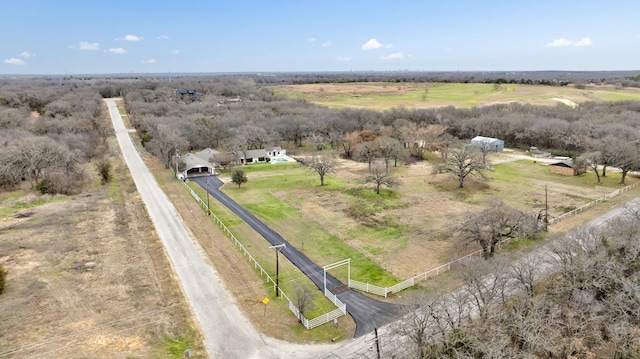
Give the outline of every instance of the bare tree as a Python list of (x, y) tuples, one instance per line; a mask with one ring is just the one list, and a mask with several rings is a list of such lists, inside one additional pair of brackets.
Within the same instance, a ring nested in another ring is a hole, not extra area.
[(62, 167), (69, 150), (63, 145), (46, 136), (39, 136), (24, 139), (20, 146), (23, 153), (27, 161), (27, 177), (33, 189), (41, 178), (45, 175), (47, 170)]
[(435, 166), (433, 172), (436, 173), (448, 173), (458, 180), (459, 184), (459, 188), (463, 188), (465, 179), (471, 175), (477, 175), (484, 178), (483, 171), (485, 167), (482, 162), (481, 156), (479, 156), (479, 152), (472, 146), (465, 146), (467, 145), (450, 150), (446, 160)]
[(419, 125), (413, 122), (398, 121), (398, 131), (400, 139), (404, 142), (409, 149), (411, 155), (423, 160), (425, 152), (430, 148), (434, 146), (432, 145), (439, 140), (437, 139), (444, 134), (445, 128), (444, 126), (435, 124)]
[(512, 262), (510, 266), (512, 278), (523, 288), (529, 297), (533, 297), (534, 293), (534, 284), (541, 279), (544, 262), (540, 256), (534, 255), (526, 255), (517, 260)]
[(615, 143), (614, 147), (612, 150), (615, 154), (615, 159), (613, 165), (617, 167), (621, 170), (622, 174), (620, 184), (625, 184), (626, 175), (627, 175), (629, 171), (637, 169), (640, 167), (640, 153), (636, 144), (630, 141), (620, 141)]
[[(301, 284), (295, 282), (296, 302), (298, 310), (299, 310), (300, 314), (304, 316), (313, 304), (312, 292), (308, 287)], [(301, 322), (301, 319), (298, 320)]]
[(457, 230), (465, 241), (477, 242), (482, 248), (484, 257), (488, 258), (494, 255), (496, 246), (502, 241), (508, 238), (520, 239), (523, 238), (536, 238), (539, 233), (538, 223), (534, 215), (520, 211), (505, 204), (499, 200), (494, 199), (489, 201), (486, 207), (480, 213), (467, 213), (466, 218), (458, 227)]
[(389, 137), (378, 137), (375, 141), (378, 148), (377, 152), (381, 155), (384, 160), (385, 164), (385, 170), (388, 175), (389, 172), (389, 164), (392, 159), (400, 157), (403, 153), (403, 149), (401, 143), (397, 139)]
[(489, 153), (490, 153), (495, 150), (489, 141), (480, 141), (478, 142), (472, 144), (472, 145), (481, 155), (482, 164), (485, 168), (486, 166), (486, 159)]
[(370, 141), (366, 142), (362, 142), (358, 144), (355, 150), (355, 158), (366, 161), (368, 165), (369, 170), (371, 170), (371, 164), (378, 154), (378, 149), (374, 141)]
[(307, 137), (307, 138), (313, 145), (315, 150), (320, 151), (324, 150), (327, 146), (329, 141), (328, 137), (323, 134), (319, 132), (313, 132), (315, 133), (310, 133)]
[(325, 176), (330, 173), (334, 172), (338, 165), (337, 161), (332, 153), (324, 153), (322, 154), (315, 154), (310, 157), (312, 158), (306, 159), (301, 161), (303, 165), (307, 167), (310, 170), (318, 174), (320, 177), (321, 186), (325, 186)]
[(158, 124), (156, 133), (153, 138), (149, 143), (150, 148), (161, 158), (166, 168), (170, 168), (175, 156), (177, 155), (178, 151), (187, 147), (187, 142), (176, 127), (163, 124)]
[(342, 136), (341, 135), (340, 141), (339, 141), (342, 147), (345, 159), (346, 158), (351, 158), (352, 156), (353, 151), (359, 140), (357, 132), (350, 132), (352, 133), (347, 133)]
[(482, 260), (476, 257), (470, 257), (460, 267), (458, 271), (459, 275), (466, 285), (466, 290), (471, 298), (471, 301), (476, 308), (480, 317), (486, 320), (491, 307), (495, 304), (506, 302), (506, 286), (508, 282), (508, 264), (509, 260), (501, 257), (497, 257), (489, 261)]
[(365, 183), (373, 183), (375, 186), (376, 195), (380, 193), (380, 188), (383, 184), (388, 187), (392, 187), (397, 186), (398, 182), (393, 176), (389, 175), (387, 171), (382, 170), (379, 165), (374, 165), (372, 169), (369, 172), (365, 179)]
[(597, 184), (601, 184), (601, 180), (599, 171), (599, 167), (602, 160), (602, 153), (598, 151), (593, 151), (595, 152), (590, 152), (586, 153), (579, 157), (582, 162), (586, 163), (589, 168), (596, 174), (597, 180)]
[(401, 351), (405, 353), (410, 353), (408, 357), (419, 359), (425, 358), (425, 353), (431, 337), (435, 335), (435, 331), (438, 326), (437, 319), (433, 314), (431, 310), (431, 305), (435, 299), (425, 291), (421, 290), (410, 295), (405, 299), (402, 308), (402, 319), (393, 323), (391, 330), (394, 336), (399, 338), (392, 342), (403, 343), (401, 348), (393, 348), (397, 351)]

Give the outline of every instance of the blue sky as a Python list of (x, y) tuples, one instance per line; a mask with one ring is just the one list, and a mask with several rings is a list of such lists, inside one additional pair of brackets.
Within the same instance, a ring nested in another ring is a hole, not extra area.
[(439, 71), (630, 70), (640, 69), (640, 0), (600, 1), (516, 1), (424, 1), (358, 1), (274, 1), (56, 0), (4, 0), (2, 6), (0, 29), (0, 74), (79, 74), (193, 72), (245, 72), (409, 70)]

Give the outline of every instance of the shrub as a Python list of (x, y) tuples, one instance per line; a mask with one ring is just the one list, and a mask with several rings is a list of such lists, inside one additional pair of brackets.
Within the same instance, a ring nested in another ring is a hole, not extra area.
[(248, 180), (247, 176), (244, 170), (239, 168), (237, 168), (233, 170), (232, 175), (232, 181), (233, 183), (238, 185), (238, 188), (240, 188), (241, 184), (246, 183)]
[(101, 181), (102, 185), (103, 184), (109, 183), (112, 178), (112, 165), (109, 159), (107, 158), (103, 158), (96, 163), (96, 165)]
[(4, 269), (2, 265), (0, 263), (0, 294), (2, 294), (4, 290), (5, 286), (6, 277), (8, 272)]
[(42, 194), (55, 194), (57, 193), (57, 189), (55, 184), (51, 179), (47, 178), (46, 178), (42, 180), (36, 185), (36, 190), (40, 192)]

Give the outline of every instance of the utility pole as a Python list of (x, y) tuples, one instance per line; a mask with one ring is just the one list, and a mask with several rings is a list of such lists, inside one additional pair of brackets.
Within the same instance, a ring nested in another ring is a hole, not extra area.
[(379, 342), (378, 333), (377, 328), (374, 328), (375, 337), (375, 341), (377, 354), (377, 358), (380, 359), (381, 359), (380, 345)]
[(207, 212), (208, 216), (211, 216), (210, 204), (209, 200), (209, 196), (208, 185), (210, 173), (211, 173), (208, 168), (207, 172), (208, 171), (206, 179), (206, 186), (207, 204)]
[[(546, 233), (548, 230), (549, 219), (548, 210), (548, 194), (547, 185), (545, 185), (545, 207), (539, 211), (538, 216), (538, 222), (542, 221), (543, 225), (543, 229)], [(544, 211), (544, 216), (543, 214)]]
[(178, 165), (179, 151), (176, 145), (175, 150), (175, 175), (177, 179), (178, 177)]
[(282, 247), (286, 248), (286, 243), (283, 243), (278, 245), (270, 246), (269, 249), (271, 249), (275, 248), (276, 250), (276, 297), (279, 297), (279, 253)]
[(545, 185), (545, 208), (544, 227), (544, 231), (547, 232), (548, 230), (548, 196), (547, 185)]

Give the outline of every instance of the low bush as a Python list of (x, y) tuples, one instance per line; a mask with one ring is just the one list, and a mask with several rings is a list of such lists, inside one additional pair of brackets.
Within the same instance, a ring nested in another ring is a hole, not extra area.
[(6, 277), (8, 272), (4, 269), (2, 265), (0, 263), (0, 294), (2, 294), (4, 290), (5, 286)]

